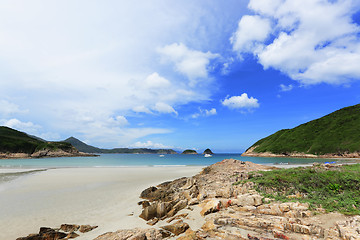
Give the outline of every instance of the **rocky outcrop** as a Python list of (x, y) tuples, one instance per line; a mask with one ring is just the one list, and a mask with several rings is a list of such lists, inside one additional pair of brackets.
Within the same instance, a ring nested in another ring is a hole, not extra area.
[[(217, 239), (255, 239), (259, 240), (292, 239), (360, 239), (359, 217), (346, 217), (341, 215), (342, 220), (338, 222), (334, 221), (334, 217), (325, 213), (324, 209), (309, 210), (309, 204), (297, 202), (279, 202), (262, 197), (254, 188), (254, 184), (250, 181), (239, 184), (233, 184), (240, 181), (249, 179), (249, 172), (260, 170), (271, 170), (276, 168), (231, 159), (227, 159), (203, 169), (201, 173), (189, 178), (182, 178), (145, 189), (141, 194), (144, 201), (138, 203), (144, 208), (140, 216), (150, 224), (159, 227), (170, 235), (162, 239), (170, 238), (182, 240)], [(199, 210), (197, 214), (206, 221), (200, 228), (191, 229), (188, 215), (195, 207)], [(175, 223), (168, 225), (163, 225), (172, 222), (176, 219)], [(127, 238), (115, 238), (119, 239), (129, 239)]]
[(26, 237), (20, 237), (15, 240), (49, 240), (68, 239), (72, 239), (78, 237), (81, 233), (85, 233), (90, 231), (98, 227), (96, 226), (85, 225), (67, 224), (63, 224), (58, 228), (41, 227), (38, 234), (30, 234)]
[(119, 230), (115, 232), (109, 232), (101, 235), (94, 239), (95, 240), (146, 240), (161, 240), (166, 238), (172, 235), (168, 232), (161, 229), (144, 229), (134, 228), (136, 229)]

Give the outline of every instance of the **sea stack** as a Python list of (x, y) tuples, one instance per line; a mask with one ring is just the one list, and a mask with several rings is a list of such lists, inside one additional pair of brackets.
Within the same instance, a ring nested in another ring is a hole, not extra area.
[(204, 155), (207, 154), (213, 155), (213, 153), (208, 147), (203, 153)]
[(195, 150), (189, 149), (185, 150), (181, 153), (184, 154), (198, 154)]

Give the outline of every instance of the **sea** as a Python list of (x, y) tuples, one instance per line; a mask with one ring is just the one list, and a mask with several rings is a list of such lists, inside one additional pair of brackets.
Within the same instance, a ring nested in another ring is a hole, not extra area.
[(278, 165), (309, 164), (315, 162), (332, 162), (335, 160), (319, 159), (282, 158), (245, 157), (240, 154), (215, 154), (210, 157), (206, 157), (200, 154), (196, 155), (170, 154), (159, 155), (155, 154), (101, 154), (97, 157), (67, 157), (49, 158), (27, 159), (0, 159), (0, 183), (7, 182), (25, 174), (30, 174), (49, 169), (58, 168), (79, 168), (88, 167), (92, 168), (101, 167), (124, 167), (154, 167), (199, 166), (207, 166), (225, 159), (234, 159), (242, 161), (249, 161), (254, 163), (270, 165)]

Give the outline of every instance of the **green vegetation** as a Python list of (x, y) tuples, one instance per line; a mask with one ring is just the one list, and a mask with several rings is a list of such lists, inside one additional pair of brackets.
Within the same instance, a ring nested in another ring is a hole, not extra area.
[(254, 182), (258, 191), (267, 197), (274, 198), (281, 201), (289, 201), (288, 195), (297, 195), (296, 201), (307, 202), (313, 207), (321, 206), (328, 211), (337, 211), (346, 214), (360, 214), (360, 164), (354, 164), (335, 168), (330, 170), (325, 168), (316, 167), (306, 168), (283, 169), (270, 171), (252, 172), (248, 180), (236, 183), (240, 184), (246, 181)]
[(53, 150), (60, 149), (65, 151), (69, 151), (72, 149), (72, 145), (68, 143), (64, 142), (47, 142), (38, 138), (28, 135), (25, 133), (6, 127), (0, 126), (0, 152), (5, 153), (24, 153), (31, 154), (37, 151), (46, 149)]
[(260, 140), (251, 146), (256, 147), (253, 151), (258, 153), (269, 152), (279, 154), (285, 154), (297, 152), (300, 153), (307, 153), (319, 155), (330, 153), (335, 154), (358, 152), (360, 151), (360, 104), (341, 109), (323, 117), (301, 125), (292, 129), (287, 129), (281, 130), (267, 137)]
[(197, 154), (197, 152), (196, 151), (191, 149), (186, 149), (188, 150), (185, 150), (181, 153), (184, 154)]
[(176, 154), (175, 150), (169, 149), (157, 149), (137, 148), (132, 149), (126, 148), (102, 149), (88, 145), (77, 139), (73, 137), (71, 137), (63, 141), (70, 143), (77, 149), (82, 152), (89, 153), (127, 153), (131, 154), (135, 153), (148, 154)]

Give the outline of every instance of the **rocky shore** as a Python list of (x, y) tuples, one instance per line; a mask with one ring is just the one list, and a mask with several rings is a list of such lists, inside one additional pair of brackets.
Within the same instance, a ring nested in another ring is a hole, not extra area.
[(254, 188), (254, 184), (250, 182), (234, 185), (238, 181), (248, 179), (250, 171), (261, 170), (273, 170), (273, 167), (260, 165), (249, 162), (243, 162), (236, 160), (228, 159), (205, 168), (202, 172), (192, 177), (179, 179), (148, 188), (141, 193), (143, 200), (138, 204), (144, 209), (140, 215), (152, 227), (147, 229), (136, 229), (120, 230), (103, 234), (95, 240), (146, 239), (150, 240), (165, 239), (192, 240), (199, 239), (251, 239), (264, 240), (287, 239), (360, 239), (360, 216), (347, 216), (337, 213), (327, 213), (321, 208), (310, 210), (308, 204), (297, 202), (288, 202), (282, 203), (262, 197)]
[(0, 159), (6, 159), (27, 158), (37, 158), (56, 157), (94, 157), (99, 155), (85, 153), (77, 151), (76, 149), (70, 151), (66, 151), (59, 149), (55, 150), (51, 150), (47, 149), (48, 150), (43, 150), (35, 152), (31, 154), (25, 153), (1, 153), (0, 151)]
[(263, 152), (259, 153), (254, 151), (256, 148), (256, 146), (250, 148), (244, 152), (241, 156), (258, 157), (281, 157), (302, 158), (323, 158), (327, 159), (336, 158), (360, 158), (360, 152), (356, 152), (348, 153), (347, 152), (341, 153), (326, 154), (320, 155), (301, 153), (295, 152), (291, 153), (287, 153), (277, 154), (269, 152)]

